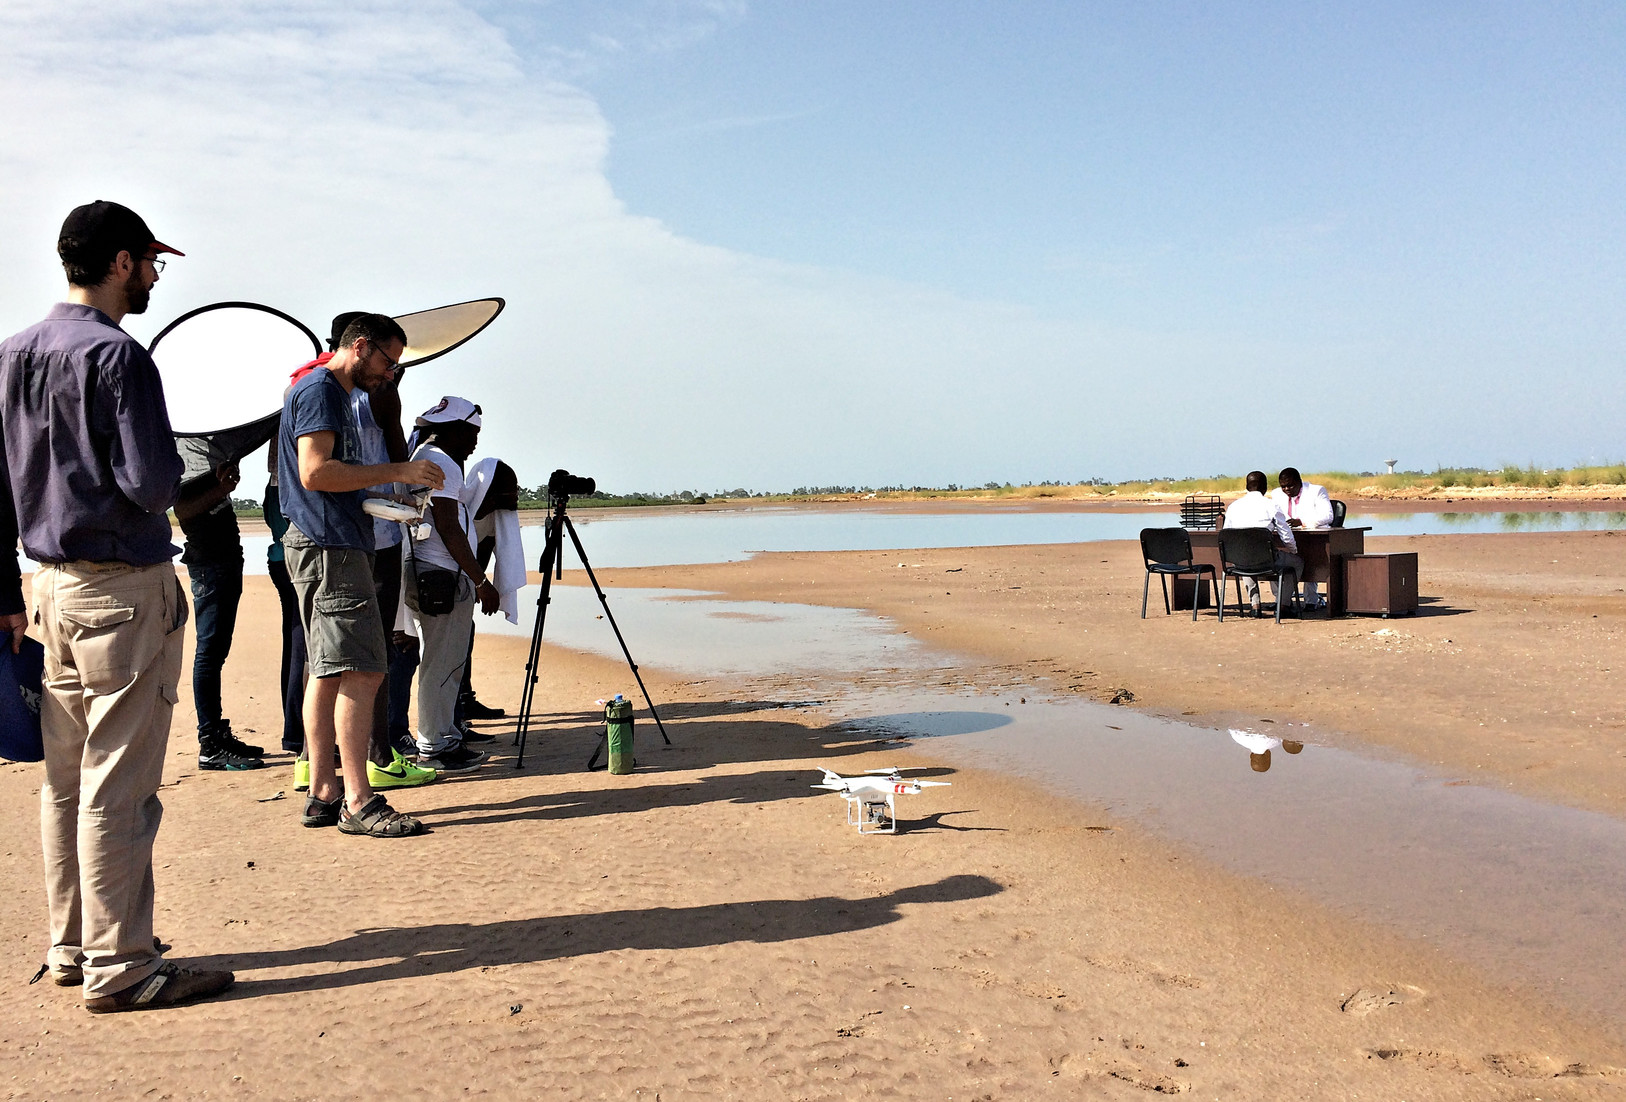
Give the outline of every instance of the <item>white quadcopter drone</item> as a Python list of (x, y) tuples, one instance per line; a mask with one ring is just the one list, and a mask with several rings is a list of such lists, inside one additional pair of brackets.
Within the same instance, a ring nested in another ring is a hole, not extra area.
[(824, 780), (810, 787), (839, 793), (846, 802), (848, 824), (856, 826), (860, 834), (897, 833), (895, 798), (899, 794), (919, 795), (925, 787), (949, 786), (952, 782), (903, 778), (901, 769), (891, 767), (868, 770), (861, 776), (843, 777), (828, 769), (823, 769)]

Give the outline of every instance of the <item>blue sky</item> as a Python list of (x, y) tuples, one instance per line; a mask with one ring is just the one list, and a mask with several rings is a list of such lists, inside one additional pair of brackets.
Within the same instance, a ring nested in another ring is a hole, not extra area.
[[(25, 326), (60, 292), (50, 249), (62, 212), (89, 197), (122, 198), (191, 255), (171, 268), (134, 332), (144, 337), (183, 309), (225, 297), (266, 300), (311, 322), (357, 305), (399, 312), (495, 293), (511, 306), (486, 335), (407, 383), (409, 405), (460, 391), (493, 409), (483, 443), (535, 481), (564, 465), (622, 489), (1017, 481), (1304, 468), (1568, 463), (1619, 458), (1626, 246), (1626, 9), (1617, 4), (1453, 5), (640, 2), (630, 3), (371, 0), (340, 13), (306, 0), (235, 9), (198, 0), (120, 5), (20, 0), (0, 11), (0, 95), (23, 108), (0, 121), (1, 235), (12, 261), (0, 275), (0, 327)], [(233, 388), (196, 366), (185, 399), (230, 414)], [(247, 355), (238, 371), (273, 372)]]

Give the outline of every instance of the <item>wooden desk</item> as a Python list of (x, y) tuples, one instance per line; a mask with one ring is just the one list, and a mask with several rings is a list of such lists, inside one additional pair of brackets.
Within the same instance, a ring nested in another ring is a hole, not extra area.
[[(1295, 529), (1294, 533), (1299, 555), (1306, 562), (1301, 582), (1316, 582), (1325, 584), (1331, 613), (1336, 616), (1344, 614), (1343, 572), (1340, 561), (1346, 556), (1364, 553), (1364, 534), (1370, 526), (1326, 529)], [(1194, 562), (1211, 564), (1218, 576), (1221, 569), (1217, 531), (1190, 531)]]

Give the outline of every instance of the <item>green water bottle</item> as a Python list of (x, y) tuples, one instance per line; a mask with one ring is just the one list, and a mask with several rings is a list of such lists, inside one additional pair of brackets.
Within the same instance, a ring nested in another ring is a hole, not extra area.
[(611, 774), (625, 775), (633, 772), (635, 764), (632, 704), (619, 693), (606, 706), (605, 718), (608, 753), (608, 769)]

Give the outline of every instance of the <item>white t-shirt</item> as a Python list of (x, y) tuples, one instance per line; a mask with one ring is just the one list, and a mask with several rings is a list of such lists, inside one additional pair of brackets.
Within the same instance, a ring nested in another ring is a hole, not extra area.
[(1226, 510), (1223, 524), (1224, 528), (1269, 528), (1284, 543), (1289, 551), (1296, 551), (1296, 540), (1286, 518), (1274, 502), (1258, 491), (1250, 491), (1231, 503)]
[[(473, 544), (469, 509), (462, 499), (464, 476), (459, 464), (434, 444), (424, 444), (411, 455), (413, 460), (426, 459), (434, 462), (443, 470), (445, 485), (431, 494), (431, 500), (449, 500), (456, 506), (460, 524), (466, 540)], [(461, 569), (447, 550), (443, 540), (432, 521), (422, 527), (430, 533), (427, 537), (412, 544), (412, 554), (422, 566), (457, 571)]]

